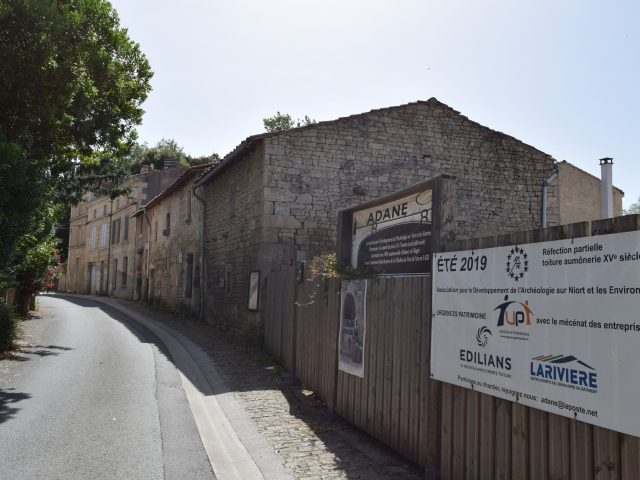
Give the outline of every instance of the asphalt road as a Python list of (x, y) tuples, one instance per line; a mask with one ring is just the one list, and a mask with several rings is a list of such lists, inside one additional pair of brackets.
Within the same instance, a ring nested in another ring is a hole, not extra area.
[(38, 318), (24, 322), (23, 327), (27, 346), (17, 358), (0, 360), (0, 479), (210, 479), (215, 478), (183, 389), (178, 371), (154, 334), (117, 311), (88, 299), (40, 296)]

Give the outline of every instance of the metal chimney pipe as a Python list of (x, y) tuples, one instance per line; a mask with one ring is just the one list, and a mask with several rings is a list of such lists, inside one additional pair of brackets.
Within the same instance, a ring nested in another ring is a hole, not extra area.
[(600, 158), (601, 173), (600, 192), (601, 216), (603, 218), (613, 218), (613, 198), (612, 175), (612, 171), (613, 159), (609, 157)]

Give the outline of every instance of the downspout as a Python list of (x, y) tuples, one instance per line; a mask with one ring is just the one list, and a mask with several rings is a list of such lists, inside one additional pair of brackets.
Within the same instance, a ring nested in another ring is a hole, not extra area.
[(191, 191), (201, 204), (202, 218), (200, 224), (201, 230), (200, 241), (201, 239), (200, 254), (200, 278), (199, 301), (199, 320), (204, 321), (204, 301), (205, 279), (205, 242), (206, 224), (207, 212), (205, 200), (196, 193), (196, 189), (200, 186), (194, 186)]
[(553, 180), (558, 176), (558, 171), (557, 166), (554, 171), (550, 176), (546, 178), (543, 184), (542, 209), (542, 228), (547, 228), (547, 206), (548, 188)]

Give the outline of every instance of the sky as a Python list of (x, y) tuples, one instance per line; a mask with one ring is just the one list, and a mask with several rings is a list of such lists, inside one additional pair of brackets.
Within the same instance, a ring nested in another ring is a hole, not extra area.
[(322, 121), (434, 97), (478, 123), (511, 135), (559, 160), (566, 160), (599, 177), (599, 158), (614, 157), (613, 184), (625, 191), (624, 208), (640, 198), (640, 119), (640, 1), (634, 0), (290, 0), (116, 0), (112, 3), (131, 38), (140, 44), (154, 71), (153, 90), (143, 106), (146, 112), (139, 130), (140, 141), (153, 145), (163, 138), (174, 138), (190, 155), (226, 154), (249, 135), (264, 132), (262, 120), (278, 111)]

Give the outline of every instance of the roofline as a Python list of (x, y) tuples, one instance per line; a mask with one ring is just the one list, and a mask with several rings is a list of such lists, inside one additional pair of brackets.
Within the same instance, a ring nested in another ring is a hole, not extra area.
[(218, 165), (207, 172), (195, 183), (194, 188), (198, 188), (205, 184), (223, 171), (240, 156), (249, 149), (257, 142), (269, 138), (298, 132), (303, 130), (316, 128), (324, 125), (328, 125), (347, 120), (354, 119), (376, 112), (383, 112), (390, 111), (414, 105), (436, 105), (446, 108), (451, 112), (482, 128), (497, 133), (535, 150), (548, 157), (553, 158), (552, 156), (508, 134), (494, 130), (468, 118), (453, 108), (440, 101), (436, 97), (432, 97), (427, 100), (420, 100), (399, 105), (380, 108), (327, 121), (323, 121), (308, 125), (294, 128), (277, 132), (257, 134), (246, 138), (233, 150), (226, 155)]
[[(142, 209), (147, 209), (152, 207), (159, 203), (163, 199), (168, 197), (175, 193), (176, 189), (189, 181), (191, 178), (185, 180), (186, 177), (195, 177), (197, 173), (205, 172), (212, 167), (215, 163), (209, 163), (205, 164), (192, 166), (179, 176), (164, 190), (155, 196), (144, 205), (143, 205)], [(137, 216), (140, 209), (132, 214), (132, 216)]]
[[(564, 164), (568, 165), (600, 182), (601, 180), (600, 178), (594, 175), (566, 160), (564, 160), (557, 162), (559, 164), (557, 165)], [(617, 187), (613, 185), (612, 184), (612, 188), (618, 191), (624, 196), (624, 191)]]

